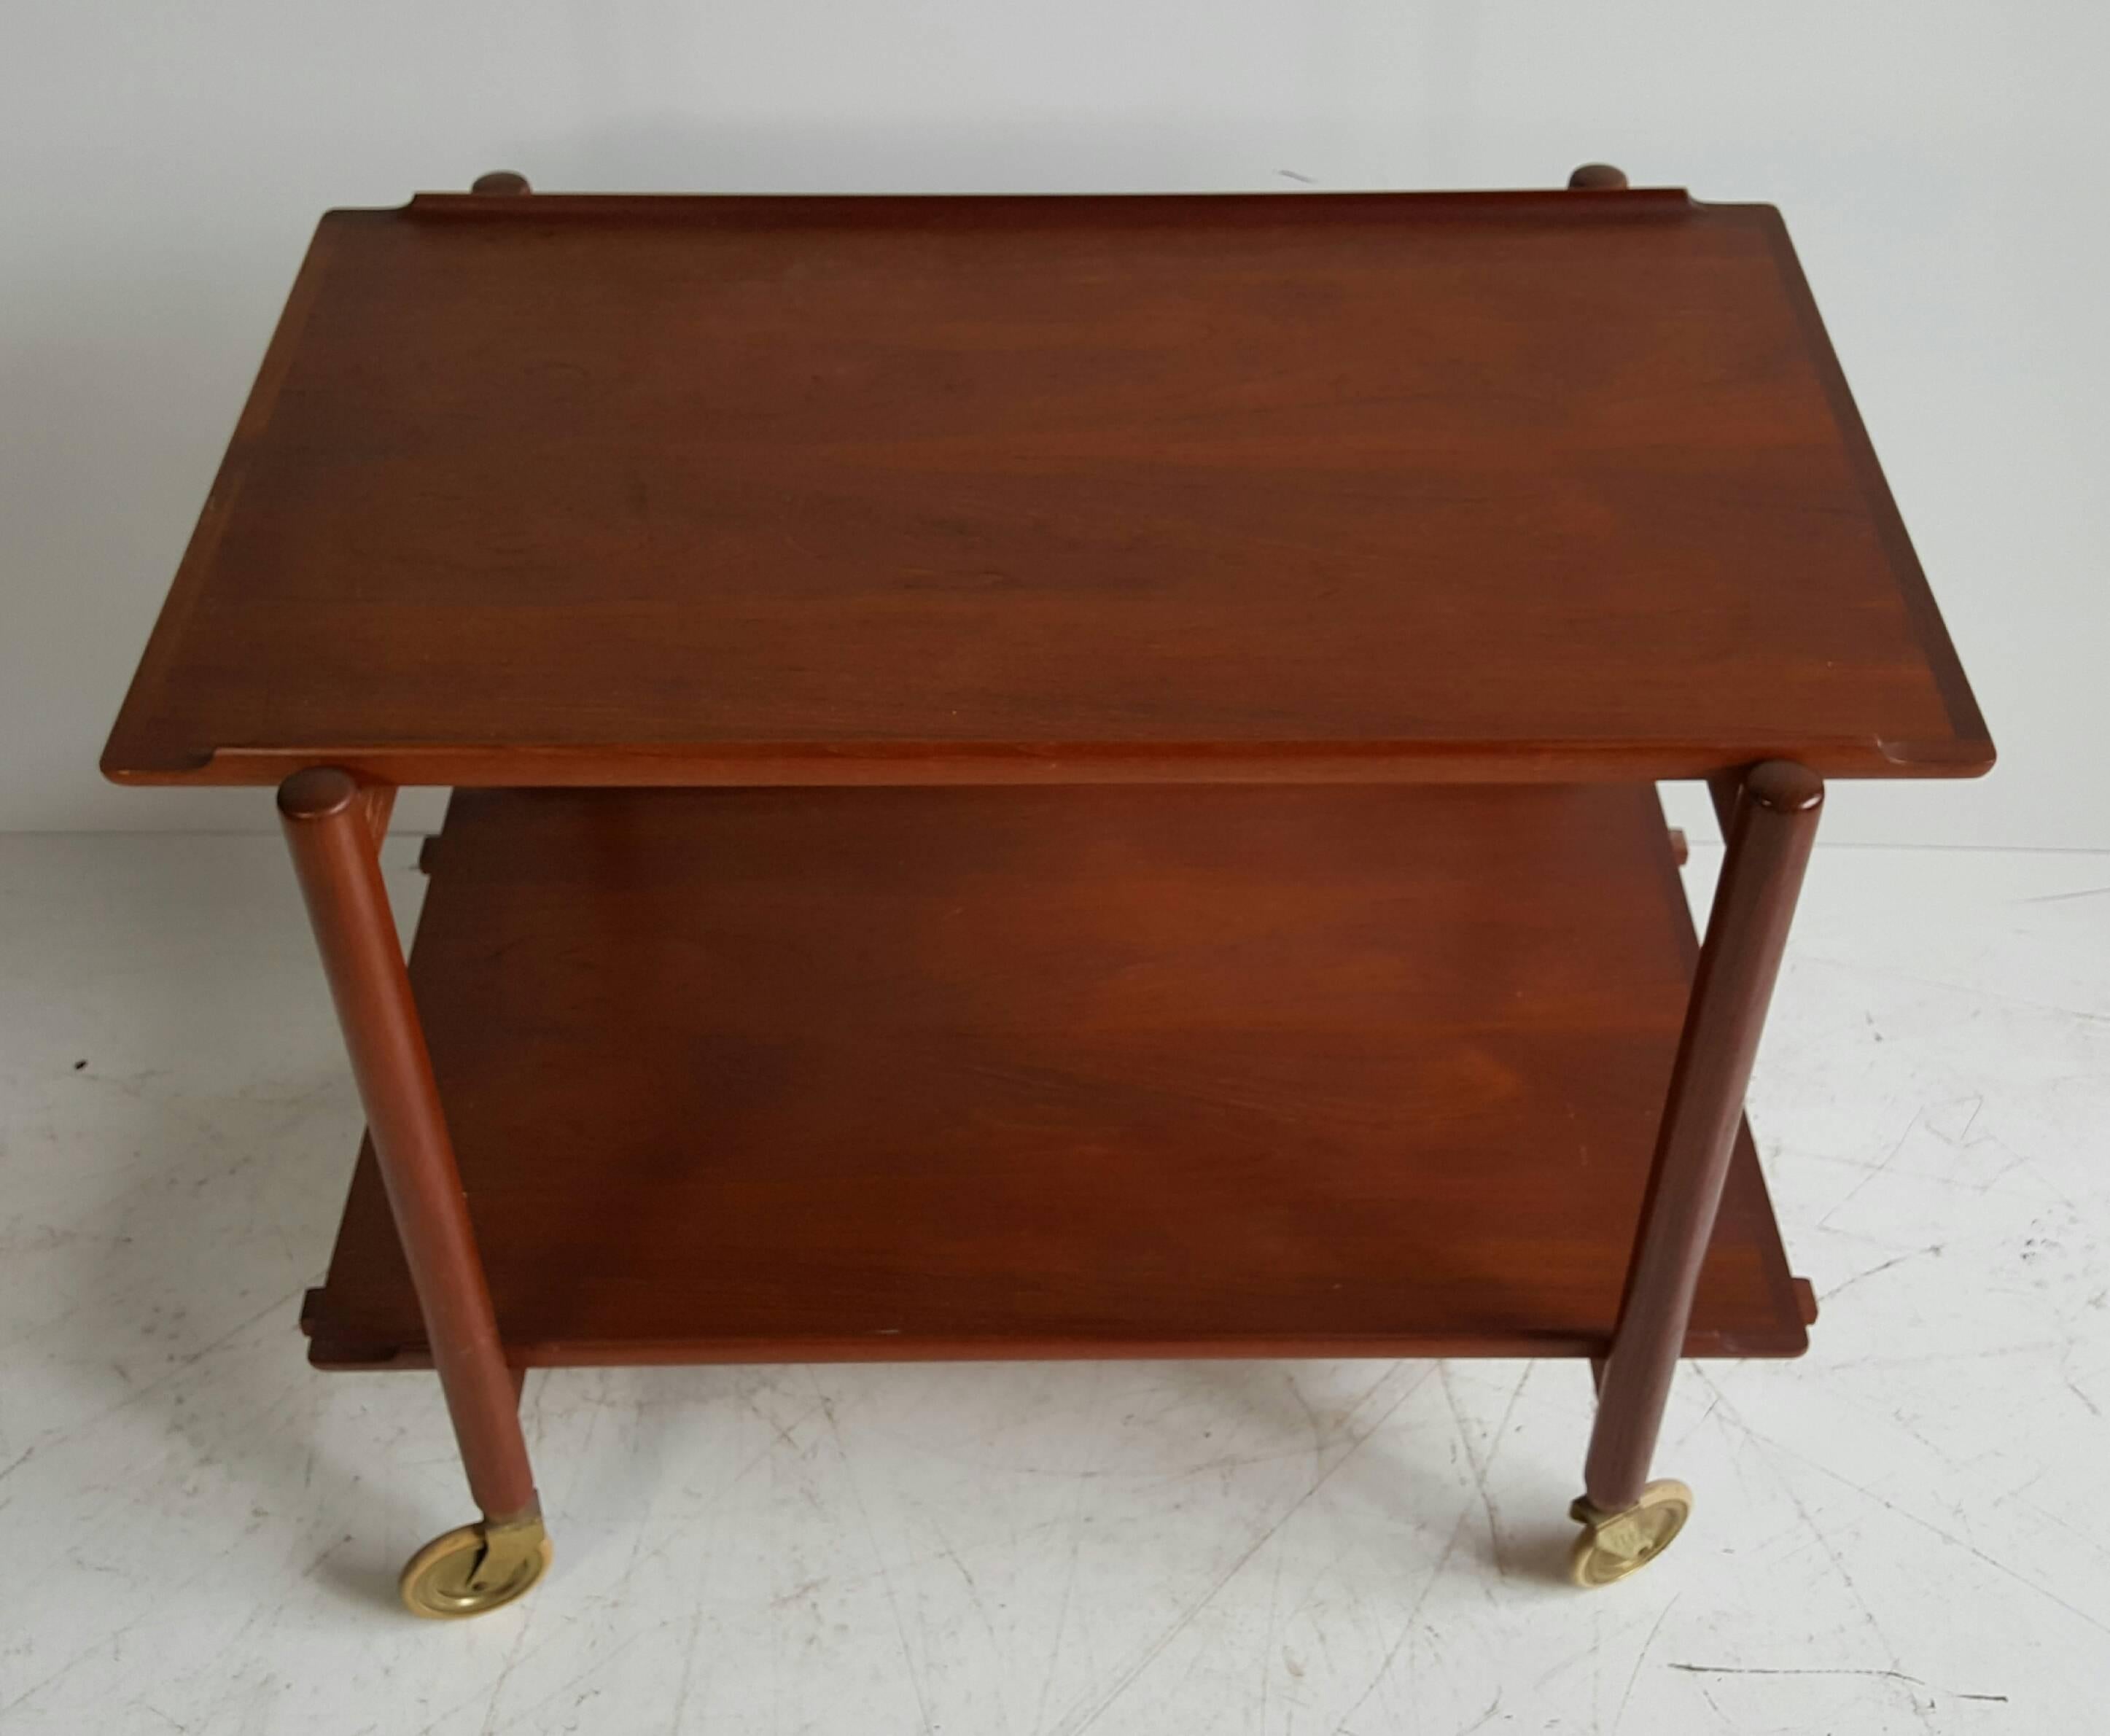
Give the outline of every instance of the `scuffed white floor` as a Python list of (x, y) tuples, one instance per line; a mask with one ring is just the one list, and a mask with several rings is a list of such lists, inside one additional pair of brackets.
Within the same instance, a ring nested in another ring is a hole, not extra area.
[[(1627, 1587), (1584, 1595), (1554, 1583), (1589, 1413), (1587, 1374), (1572, 1363), (1107, 1364), (556, 1372), (532, 1377), (525, 1402), (559, 1564), (526, 1603), (473, 1625), (426, 1625), (396, 1612), (392, 1577), (417, 1542), (470, 1516), (434, 1385), (421, 1376), (317, 1376), (306, 1368), (295, 1312), (326, 1257), (359, 1122), (288, 873), (270, 837), (0, 838), (0, 1730), (36, 1733), (933, 1732), (976, 1736), (1431, 1732), (2099, 1732), (2110, 1720), (2110, 856), (1820, 850), (1753, 1106), (1795, 1262), (1825, 1301), (1812, 1355), (1791, 1365), (1700, 1365), (1681, 1380), (1659, 1467), (1698, 1488), (1695, 1523), (1670, 1557)], [(422, 885), (396, 840), (390, 879), (410, 909)]]

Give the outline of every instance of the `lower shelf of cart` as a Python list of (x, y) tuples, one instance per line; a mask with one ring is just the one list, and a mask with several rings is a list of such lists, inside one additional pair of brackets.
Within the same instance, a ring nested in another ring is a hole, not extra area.
[[(1209, 787), (462, 792), (439, 842), (411, 968), (508, 1355), (518, 1365), (1142, 1356), (1582, 1356), (1602, 1353), (1614, 1324), (1696, 949), (1659, 808), (1647, 787)], [(1791, 1277), (1748, 1133), (1741, 1137), (1686, 1347), (1692, 1355), (1793, 1356), (1805, 1348), (1808, 1290)], [(304, 1317), (319, 1366), (365, 1368), (426, 1361), (424, 1334), (369, 1150), (361, 1155), (328, 1276)]]

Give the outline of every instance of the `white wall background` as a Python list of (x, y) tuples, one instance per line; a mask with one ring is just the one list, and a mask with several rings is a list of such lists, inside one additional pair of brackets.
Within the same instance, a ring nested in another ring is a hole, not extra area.
[(2110, 650), (2110, 178), (2102, 120), (2110, 12), (2088, 0), (1827, 0), (1738, 7), (1636, 0), (1584, 7), (1495, 0), (4, 0), (0, 34), (0, 829), (266, 826), (261, 792), (123, 792), (100, 783), (94, 761), (318, 212), (332, 205), (383, 205), (510, 166), (547, 190), (1098, 190), (1554, 185), (1578, 161), (1614, 161), (1640, 182), (1782, 205), (1996, 738), (2004, 764), (1981, 784), (1842, 787), (1827, 824), (1833, 840), (2110, 848), (2103, 689)]

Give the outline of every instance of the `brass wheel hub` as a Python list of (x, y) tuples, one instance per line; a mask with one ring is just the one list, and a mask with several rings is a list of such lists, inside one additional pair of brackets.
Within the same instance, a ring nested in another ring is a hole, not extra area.
[(1639, 1571), (1665, 1550), (1684, 1527), (1693, 1505), (1693, 1493), (1683, 1483), (1666, 1480), (1649, 1484), (1632, 1507), (1611, 1513), (1596, 1508), (1583, 1496), (1571, 1505), (1570, 1516), (1584, 1527), (1570, 1555), (1570, 1572), (1576, 1584), (1589, 1589), (1613, 1584)]
[(432, 1540), (414, 1555), (403, 1571), (398, 1584), (404, 1603), (412, 1614), (428, 1619), (463, 1619), (498, 1608), (522, 1597), (540, 1580), (551, 1561), (552, 1548), (539, 1514), (500, 1523), (481, 1522), (456, 1528)]

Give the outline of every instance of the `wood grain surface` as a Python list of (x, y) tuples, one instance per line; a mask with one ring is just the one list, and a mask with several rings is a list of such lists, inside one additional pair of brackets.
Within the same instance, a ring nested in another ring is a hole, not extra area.
[(1615, 191), (1538, 194), (1017, 198), (422, 197), (405, 208), (324, 217), (103, 762), (122, 781), (268, 782), (318, 762), (393, 782), (456, 784), (1626, 779), (1702, 775), (1777, 755), (1833, 776), (1980, 772), (1993, 753), (1775, 211)]
[[(441, 841), (411, 969), (509, 1360), (518, 1364), (1053, 1356), (1601, 1354), (1614, 1322), (1696, 950), (1658, 804), (1647, 788), (1262, 788), (460, 793)], [(1746, 1133), (1740, 1144), (1687, 1345), (1695, 1354), (1795, 1354), (1806, 1342), (1801, 1312)], [(306, 1321), (324, 1367), (418, 1361), (424, 1340), (371, 1155), (360, 1163), (326, 1285)]]

